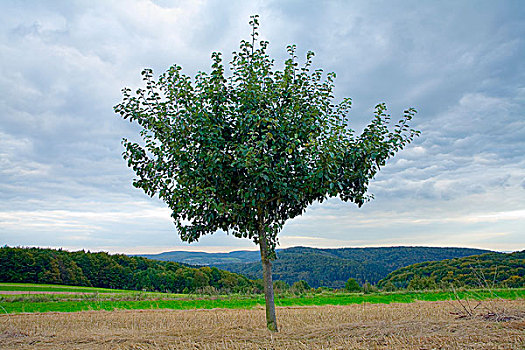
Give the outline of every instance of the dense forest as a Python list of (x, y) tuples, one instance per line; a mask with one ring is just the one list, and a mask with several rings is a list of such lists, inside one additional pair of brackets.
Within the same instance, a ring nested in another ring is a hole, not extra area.
[[(333, 249), (321, 249), (305, 247), (294, 247), (276, 251), (278, 259), (274, 261), (273, 266), (274, 280), (286, 281), (290, 285), (302, 279), (315, 288), (323, 286), (333, 288), (343, 288), (349, 277), (355, 278), (362, 286), (365, 282), (374, 284), (396, 269), (421, 262), (457, 258), (487, 253), (487, 250), (463, 248), (410, 247), (345, 248)], [(244, 275), (249, 278), (256, 279), (262, 277), (262, 269), (260, 261), (255, 261), (251, 263), (242, 263), (214, 264), (215, 267)]]
[(525, 250), (507, 254), (493, 252), (475, 256), (437, 261), (424, 262), (401, 268), (391, 273), (378, 283), (378, 287), (388, 289), (388, 286), (396, 288), (423, 289), (433, 289), (452, 285), (470, 287), (525, 287)]
[[(285, 281), (289, 286), (302, 280), (304, 284), (315, 288), (319, 287), (342, 288), (350, 277), (355, 278), (362, 286), (366, 282), (375, 283), (379, 281), (378, 287), (386, 290), (403, 288), (416, 289), (435, 289), (451, 283), (460, 286), (478, 287), (481, 281), (498, 286), (525, 287), (525, 251), (507, 254), (493, 252), (480, 255), (484, 250), (457, 248), (404, 247), (320, 249), (300, 247), (277, 250), (278, 258), (274, 263), (274, 281)], [(69, 252), (62, 250), (35, 248), (0, 247), (0, 282), (41, 283), (73, 285), (123, 289), (185, 293), (192, 292), (262, 292), (261, 280), (249, 280), (260, 277), (261, 262), (223, 264), (214, 266), (194, 267), (178, 262), (153, 260), (138, 256), (112, 255), (103, 252), (93, 253), (83, 251)], [(207, 262), (206, 257), (216, 261), (235, 259), (257, 259), (256, 252), (232, 252), (217, 256), (198, 255), (198, 259), (187, 253), (186, 258)], [(246, 274), (247, 278), (236, 273)], [(231, 270), (224, 271), (218, 267)]]
[(175, 262), (159, 261), (138, 257), (118, 254), (112, 255), (104, 252), (92, 253), (83, 251), (69, 252), (62, 250), (35, 248), (11, 248), (6, 246), (0, 248), (0, 282), (57, 284), (122, 289), (184, 293), (197, 291), (242, 292), (248, 292), (261, 291), (262, 285), (257, 281), (252, 281), (243, 276), (213, 267), (192, 268)]

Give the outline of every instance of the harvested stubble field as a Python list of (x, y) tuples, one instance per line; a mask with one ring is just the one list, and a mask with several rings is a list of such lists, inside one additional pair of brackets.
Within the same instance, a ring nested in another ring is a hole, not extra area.
[[(0, 316), (0, 348), (5, 349), (265, 349), (525, 349), (525, 302), (521, 300), (507, 301), (485, 301), (476, 311), (475, 317), (458, 318), (459, 303), (455, 306), (448, 302), (418, 302), (406, 304), (369, 304), (338, 306), (281, 307), (277, 309), (281, 332), (273, 334), (265, 329), (264, 309), (158, 310), (88, 311), (73, 313), (11, 314)], [(488, 316), (489, 310), (500, 310), (507, 317), (503, 322)]]

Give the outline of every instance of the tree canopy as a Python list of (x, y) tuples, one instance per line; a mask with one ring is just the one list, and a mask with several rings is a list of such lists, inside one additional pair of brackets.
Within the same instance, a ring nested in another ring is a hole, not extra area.
[(358, 282), (353, 278), (349, 278), (345, 284), (345, 289), (350, 292), (357, 292), (361, 291), (361, 288)]
[(124, 139), (125, 158), (138, 176), (133, 184), (151, 196), (158, 195), (170, 208), (181, 239), (191, 242), (220, 229), (237, 237), (248, 237), (257, 243), (262, 227), (272, 253), (277, 243), (277, 234), (287, 220), (302, 214), (309, 204), (332, 197), (353, 202), (360, 206), (370, 198), (367, 194), (368, 183), (391, 156), (413, 139), (418, 132), (409, 128), (408, 123), (416, 111), (408, 108), (393, 130), (389, 129), (390, 120), (384, 104), (378, 104), (372, 121), (358, 137), (348, 126), (347, 117), (351, 104), (349, 97), (335, 105), (333, 95), (335, 72), (324, 75), (321, 69), (312, 69), (313, 52), (308, 51), (304, 65), (298, 66), (295, 44), (288, 46), (288, 57), (282, 71), (274, 70), (274, 60), (267, 55), (268, 41), (257, 41), (258, 20), (255, 15), (252, 19), (252, 41), (242, 41), (229, 66), (230, 74), (226, 76), (221, 53), (213, 52), (211, 73), (199, 72), (193, 80), (182, 73), (182, 67), (173, 65), (155, 81), (152, 70), (146, 68), (142, 73), (146, 86), (132, 94), (129, 88), (123, 89), (123, 101), (114, 108), (123, 117), (142, 126), (143, 145)]

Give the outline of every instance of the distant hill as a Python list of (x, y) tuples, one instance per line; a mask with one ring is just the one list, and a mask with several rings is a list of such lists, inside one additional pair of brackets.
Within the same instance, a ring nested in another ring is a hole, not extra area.
[(165, 252), (158, 254), (150, 254), (138, 255), (145, 258), (146, 258), (164, 261), (171, 261), (194, 265), (199, 265), (203, 266), (208, 265), (212, 265), (236, 263), (243, 263), (259, 261), (260, 259), (260, 251), (235, 251), (227, 253), (213, 253), (199, 252), (177, 251), (171, 251), (169, 252)]
[[(300, 280), (305, 280), (311, 286), (315, 288), (322, 286), (341, 289), (348, 278), (353, 277), (361, 283), (368, 282), (375, 283), (384, 278), (391, 272), (402, 267), (422, 262), (464, 257), (472, 255), (477, 255), (490, 252), (487, 250), (464, 248), (403, 247), (355, 248), (323, 249), (304, 247), (295, 247), (277, 250), (278, 259), (274, 261), (273, 268), (274, 280), (281, 280), (291, 284)], [(168, 252), (156, 255), (141, 255), (149, 258), (158, 259), (203, 265), (210, 265), (246, 276), (252, 279), (262, 278), (262, 268), (260, 262), (259, 251), (239, 251), (228, 253)]]
[(420, 283), (430, 283), (438, 286), (443, 284), (448, 285), (452, 283), (459, 286), (479, 287), (483, 286), (510, 287), (525, 287), (525, 249), (524, 251), (511, 253), (497, 253), (493, 252), (489, 253), (461, 258), (441, 260), (441, 261), (424, 262), (404, 267), (396, 270), (391, 273), (385, 278), (379, 281), (378, 285), (382, 287), (391, 282), (396, 288), (405, 288), (411, 285), (411, 282), (415, 279)]

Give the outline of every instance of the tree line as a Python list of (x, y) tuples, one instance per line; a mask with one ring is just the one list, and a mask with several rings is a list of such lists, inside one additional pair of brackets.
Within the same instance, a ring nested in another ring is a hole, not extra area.
[(521, 288), (525, 287), (525, 250), (508, 254), (493, 252), (475, 256), (437, 261), (424, 262), (404, 267), (392, 272), (385, 278), (378, 282), (378, 287), (384, 289), (393, 289), (406, 288), (415, 290), (432, 289), (454, 285), (460, 287), (471, 287), (476, 288), (499, 287)]
[[(182, 263), (154, 260), (141, 257), (118, 254), (113, 255), (103, 252), (94, 253), (82, 251), (72, 252), (54, 249), (10, 247), (0, 247), (0, 282), (54, 284), (179, 293), (262, 293), (264, 288), (262, 279), (252, 280), (242, 275), (223, 270), (216, 267), (192, 267)], [(417, 290), (432, 290), (454, 286), (475, 288), (498, 287), (525, 288), (525, 251), (508, 254), (491, 253), (460, 258), (423, 262), (400, 268), (375, 284), (362, 279), (356, 274), (340, 275), (341, 285), (333, 286), (322, 286), (309, 282), (308, 274), (293, 274), (297, 278), (289, 281), (277, 280), (273, 283), (278, 293), (300, 294), (315, 290), (345, 289), (350, 292), (374, 292), (378, 290), (391, 291), (402, 289)], [(314, 267), (321, 261), (329, 265), (325, 259), (318, 259), (314, 256), (307, 259)], [(312, 248), (298, 247), (296, 253), (303, 252)], [(318, 267), (308, 270), (315, 275)], [(389, 263), (388, 254), (385, 254), (384, 262)], [(412, 249), (401, 249), (406, 253)], [(349, 252), (338, 252), (348, 256)], [(325, 273), (331, 270), (328, 265)], [(373, 255), (380, 252), (374, 250)]]
[(190, 267), (179, 263), (173, 262), (151, 260), (141, 257), (118, 254), (112, 255), (105, 252), (94, 253), (83, 251), (70, 252), (60, 249), (26, 248), (5, 246), (0, 248), (0, 282), (24, 283), (56, 284), (120, 289), (183, 293), (216, 291), (221, 293), (238, 292), (262, 292), (263, 287), (261, 281), (253, 281), (241, 275), (218, 269), (214, 267)]

